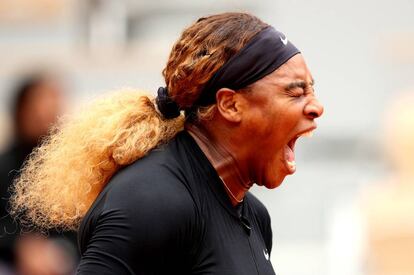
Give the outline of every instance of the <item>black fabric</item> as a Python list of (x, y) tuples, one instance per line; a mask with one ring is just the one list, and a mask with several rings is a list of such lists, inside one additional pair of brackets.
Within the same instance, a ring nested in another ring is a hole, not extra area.
[(206, 106), (215, 103), (215, 93), (221, 88), (229, 88), (235, 90), (244, 88), (271, 73), (292, 57), (300, 52), (291, 42), (287, 40), (286, 36), (280, 32), (269, 26), (257, 34), (236, 54), (220, 68), (208, 82), (204, 88), (199, 98), (194, 105), (197, 106)]
[(263, 275), (275, 275), (268, 257), (272, 247), (272, 234), (268, 212), (261, 202), (248, 192), (244, 201), (239, 207), (233, 207), (216, 172), (190, 135), (184, 131), (166, 145), (152, 151), (149, 155), (125, 168), (115, 175), (101, 193), (85, 217), (79, 229), (79, 244), (82, 256), (77, 274), (172, 274)]

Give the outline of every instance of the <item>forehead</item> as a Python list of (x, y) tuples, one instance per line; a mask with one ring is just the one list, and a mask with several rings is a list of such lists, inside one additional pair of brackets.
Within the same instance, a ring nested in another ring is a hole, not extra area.
[(273, 72), (257, 82), (264, 81), (262, 82), (277, 84), (286, 83), (297, 80), (300, 80), (308, 82), (312, 82), (312, 76), (310, 72), (302, 55), (298, 54), (291, 58), (285, 63), (280, 67)]

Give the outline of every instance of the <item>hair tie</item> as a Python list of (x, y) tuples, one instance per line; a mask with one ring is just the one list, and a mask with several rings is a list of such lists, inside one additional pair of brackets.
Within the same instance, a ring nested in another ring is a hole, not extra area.
[(172, 119), (178, 117), (180, 114), (180, 109), (176, 102), (174, 102), (171, 98), (168, 93), (168, 89), (165, 87), (159, 87), (159, 88), (157, 92), (156, 102), (158, 109), (165, 119)]

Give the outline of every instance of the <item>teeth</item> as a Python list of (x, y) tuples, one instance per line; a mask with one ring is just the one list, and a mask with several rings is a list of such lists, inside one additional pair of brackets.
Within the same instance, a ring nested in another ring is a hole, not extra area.
[(306, 132), (302, 134), (300, 135), (304, 137), (309, 137), (309, 138), (313, 136), (313, 131), (310, 131)]
[(296, 162), (294, 161), (287, 161), (288, 166), (291, 168), (295, 168), (296, 166)]

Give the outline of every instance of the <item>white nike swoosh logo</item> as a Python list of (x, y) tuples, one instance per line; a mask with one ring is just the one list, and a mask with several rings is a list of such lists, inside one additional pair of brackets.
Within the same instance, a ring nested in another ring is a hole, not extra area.
[(287, 45), (288, 41), (287, 37), (283, 38), (280, 36), (280, 38), (281, 42), (285, 45)]
[(268, 255), (267, 250), (263, 250), (264, 255), (266, 260), (270, 261), (269, 260), (269, 253)]

